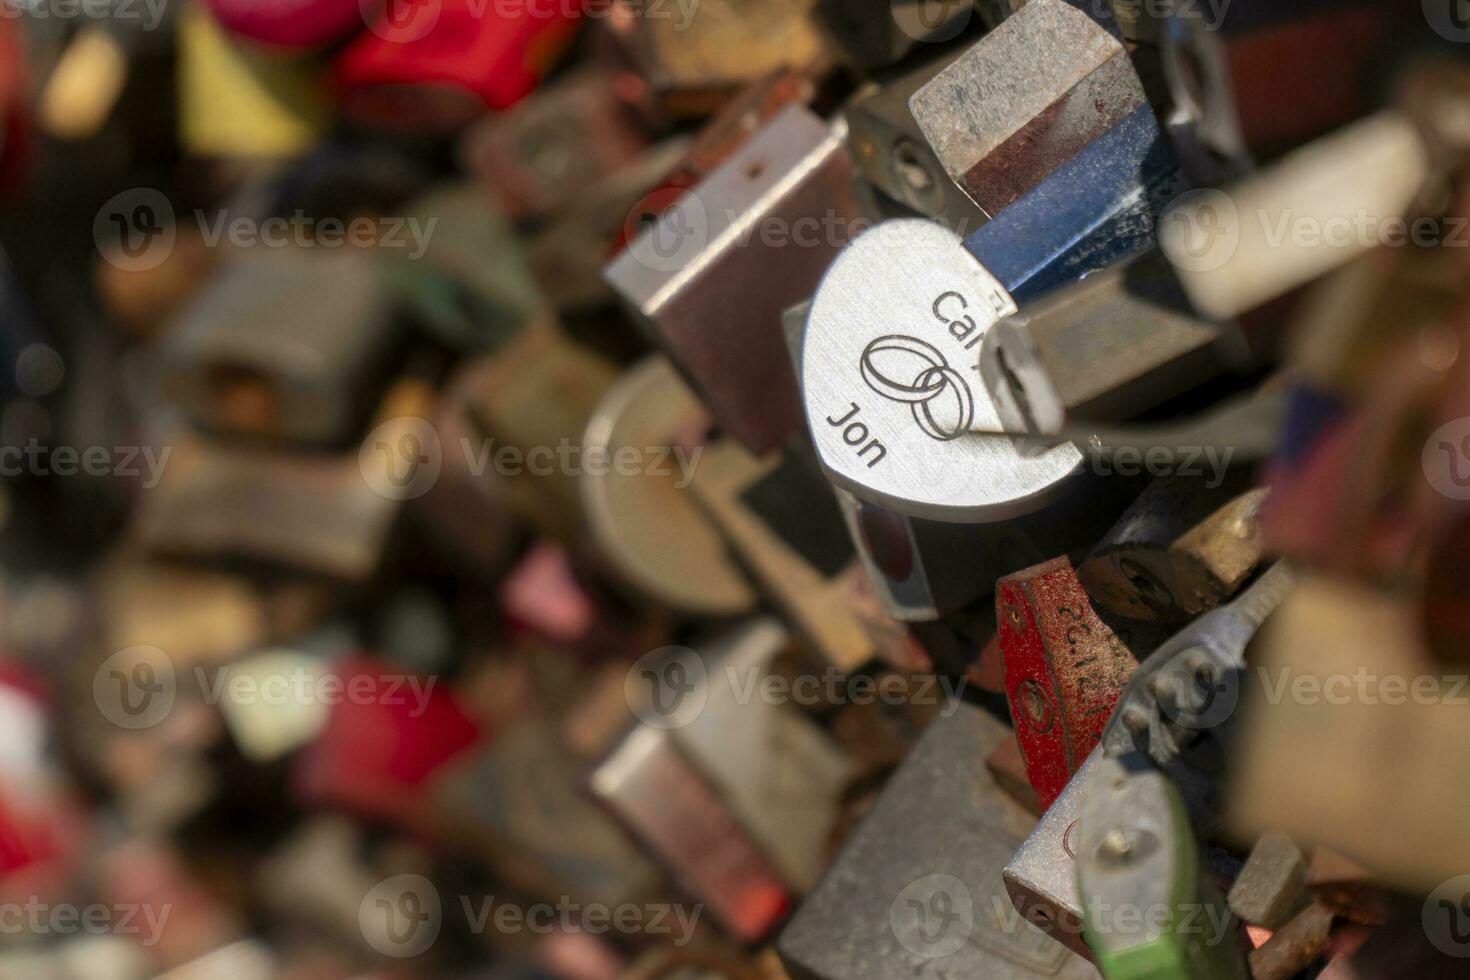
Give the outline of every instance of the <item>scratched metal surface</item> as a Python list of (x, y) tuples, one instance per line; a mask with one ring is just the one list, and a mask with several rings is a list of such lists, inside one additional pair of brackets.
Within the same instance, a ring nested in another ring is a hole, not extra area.
[(822, 281), (810, 310), (802, 357), (803, 394), (808, 426), (825, 471), (834, 482), (861, 498), (913, 516), (953, 522), (991, 522), (1040, 509), (1081, 464), (1081, 453), (1070, 444), (1027, 456), (1009, 439), (968, 430), (996, 431), (999, 416), (979, 376), (978, 353), (982, 337), (1000, 317), (1015, 312), (1014, 303), (993, 276), (967, 252), (960, 238), (934, 222), (906, 219), (883, 223), (860, 237), (841, 255)]

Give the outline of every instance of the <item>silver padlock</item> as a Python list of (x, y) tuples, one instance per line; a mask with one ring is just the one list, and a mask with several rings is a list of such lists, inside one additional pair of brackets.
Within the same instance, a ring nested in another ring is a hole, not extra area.
[(955, 183), (990, 216), (1017, 199), (1146, 102), (1144, 90), (1121, 39), (1087, 13), (1063, 0), (1030, 0), (912, 96), (911, 105), (915, 119)]
[(954, 233), (931, 221), (901, 219), (882, 223), (858, 239), (832, 265), (817, 291), (808, 316), (801, 357), (803, 394), (809, 430), (823, 469), (835, 484), (868, 501), (915, 517), (959, 523), (997, 522), (1038, 510), (1059, 494), (1084, 461), (1080, 450), (1069, 444), (1029, 453), (1009, 437), (993, 435), (1002, 429), (999, 408), (981, 381), (979, 366), (981, 342), (998, 321), (1017, 312), (1013, 299)]
[(1234, 324), (1206, 320), (1194, 314), (1166, 260), (1156, 251), (1057, 291), (995, 325), (981, 345), (980, 368), (987, 389), (996, 400), (1005, 432), (1059, 434), (1072, 425), (1129, 418), (1207, 381), (1245, 360), (1244, 342)]
[(910, 107), (911, 96), (954, 61), (954, 56), (943, 56), (897, 77), (864, 87), (843, 113), (848, 125), (848, 139), (854, 163), (861, 175), (886, 195), (966, 236), (987, 220), (987, 215), (953, 182), (919, 126)]

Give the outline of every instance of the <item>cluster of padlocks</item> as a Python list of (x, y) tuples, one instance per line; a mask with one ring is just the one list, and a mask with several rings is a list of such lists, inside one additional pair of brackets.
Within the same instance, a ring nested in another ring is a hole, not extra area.
[(0, 978), (7, 980), (965, 980), (1379, 980), (1470, 975), (1470, 391), (1470, 6), (1463, 0), (0, 0)]

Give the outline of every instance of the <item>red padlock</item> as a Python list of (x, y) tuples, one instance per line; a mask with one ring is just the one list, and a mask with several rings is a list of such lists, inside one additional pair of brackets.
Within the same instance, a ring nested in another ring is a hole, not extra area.
[(1167, 636), (1167, 630), (1148, 623), (1120, 625), (1117, 632), (1097, 615), (1068, 558), (1058, 558), (998, 580), (996, 595), (999, 641), (1004, 663), (1005, 687), (1017, 738), (1025, 760), (1027, 775), (1043, 810), (1051, 805), (1096, 745), (1122, 691), (1139, 662)]
[(205, 0), (217, 21), (231, 32), (256, 42), (284, 48), (314, 47), (338, 39), (365, 25), (365, 13), (373, 9), (359, 0)]
[(466, 714), (454, 696), (432, 676), (408, 674), (379, 659), (363, 656), (339, 664), (331, 686), (320, 689), (329, 696), (330, 715), (320, 738), (301, 755), (295, 774), (296, 790), (309, 805), (335, 807), (428, 833), (432, 829), (421, 790), (435, 771), (481, 739), (481, 728)]
[(23, 178), (28, 158), (29, 129), (25, 113), (27, 101), (27, 86), (26, 63), (16, 19), (4, 16), (0, 21), (0, 195), (7, 195), (15, 190)]
[(456, 129), (484, 111), (506, 109), (534, 90), (576, 33), (582, 8), (575, 0), (386, 0), (382, 14), (339, 55), (333, 67), (346, 113), (364, 122), (398, 131), (443, 132)]

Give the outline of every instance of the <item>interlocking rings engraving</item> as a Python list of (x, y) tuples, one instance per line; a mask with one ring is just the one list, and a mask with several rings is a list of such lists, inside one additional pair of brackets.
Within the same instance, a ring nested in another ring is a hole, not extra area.
[[(909, 404), (915, 420), (925, 434), (938, 441), (949, 441), (969, 430), (974, 418), (974, 400), (969, 386), (938, 349), (922, 340), (902, 335), (887, 335), (874, 340), (864, 349), (860, 363), (861, 376), (870, 389), (884, 398)], [(898, 380), (878, 369), (877, 363), (880, 358), (891, 365), (917, 362), (917, 373), (910, 375), (906, 369), (895, 373), (900, 380), (912, 377), (911, 381)], [(934, 405), (938, 399), (942, 405), (951, 398), (957, 411), (943, 421), (936, 417)]]

